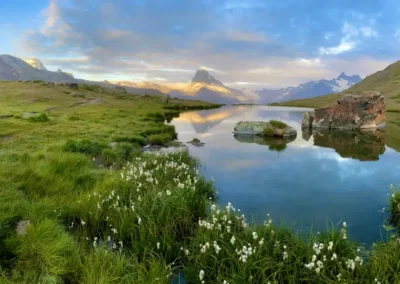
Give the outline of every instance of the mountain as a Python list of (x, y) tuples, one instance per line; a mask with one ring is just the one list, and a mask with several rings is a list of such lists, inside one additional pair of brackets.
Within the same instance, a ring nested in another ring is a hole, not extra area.
[(197, 70), (195, 75), (192, 80), (192, 83), (204, 83), (209, 85), (213, 85), (220, 86), (224, 87), (224, 85), (219, 81), (210, 75), (208, 71), (206, 70)]
[(213, 77), (207, 70), (197, 70), (191, 82), (187, 83), (166, 83), (144, 82), (115, 81), (111, 83), (137, 88), (150, 88), (158, 90), (168, 94), (172, 97), (183, 99), (201, 100), (216, 103), (227, 104), (250, 103), (258, 103), (258, 95), (253, 93), (252, 96), (241, 90), (230, 88), (226, 86), (221, 82)]
[(29, 80), (39, 80), (55, 82), (74, 82), (74, 78), (67, 74), (63, 72), (54, 72), (46, 70), (43, 65), (43, 69), (38, 69), (32, 66), (23, 60), (9, 55), (0, 55), (0, 80), (20, 80), (24, 81)]
[(44, 70), (47, 71), (47, 70), (41, 61), (37, 58), (29, 58), (24, 61), (33, 67), (40, 70)]
[(342, 72), (338, 77), (331, 80), (326, 80), (312, 81), (302, 84), (301, 84), (296, 87), (289, 87), (276, 90), (263, 89), (255, 92), (260, 96), (260, 103), (266, 104), (266, 103), (287, 101), (290, 100), (310, 98), (327, 94), (340, 92), (351, 87), (361, 81), (361, 77), (357, 75), (348, 76)]
[[(106, 82), (89, 81), (81, 79), (77, 79), (70, 73), (65, 72), (59, 69), (55, 72), (47, 70), (39, 59), (28, 59), (25, 61), (16, 57), (8, 55), (0, 55), (0, 80), (8, 80), (12, 81), (19, 80), (24, 81), (39, 80), (47, 82), (55, 82), (64, 83), (71, 82), (85, 84), (99, 85), (105, 87), (113, 87), (116, 85)], [(137, 88), (125, 87), (129, 93), (139, 94), (160, 95), (164, 96), (165, 94), (158, 90), (150, 88)]]

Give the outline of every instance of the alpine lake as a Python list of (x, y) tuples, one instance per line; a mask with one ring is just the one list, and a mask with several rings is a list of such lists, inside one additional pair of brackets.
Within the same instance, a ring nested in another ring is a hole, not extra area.
[[(218, 192), (218, 204), (225, 205), (230, 202), (251, 220), (262, 223), (269, 214), (276, 224), (292, 228), (301, 233), (324, 231), (331, 226), (341, 226), (341, 222), (347, 222), (348, 232), (351, 238), (367, 246), (386, 237), (388, 233), (385, 225), (388, 214), (387, 209), (391, 193), (390, 186), (400, 184), (400, 138), (396, 137), (400, 132), (400, 114), (388, 114), (388, 126), (384, 130), (364, 131), (340, 131), (326, 130), (310, 131), (301, 129), (302, 114), (312, 109), (263, 106), (225, 106), (219, 109), (184, 112), (170, 122), (176, 127), (179, 141), (186, 143), (195, 137), (205, 144), (200, 147), (187, 144), (191, 154), (199, 159), (203, 175), (209, 179), (213, 179)], [(290, 140), (253, 136), (233, 135), (233, 129), (238, 121), (267, 121), (272, 119), (283, 121), (297, 130), (297, 136)]]

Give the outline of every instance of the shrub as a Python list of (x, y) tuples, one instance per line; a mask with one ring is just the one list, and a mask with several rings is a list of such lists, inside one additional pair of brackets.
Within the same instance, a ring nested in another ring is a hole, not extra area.
[(153, 145), (164, 145), (168, 142), (174, 139), (172, 135), (169, 133), (165, 133), (161, 134), (156, 134), (148, 136), (148, 142)]
[(391, 199), (390, 200), (390, 224), (400, 229), (400, 191), (394, 189), (393, 185), (391, 185), (392, 195)]
[(145, 138), (142, 136), (137, 135), (134, 135), (130, 136), (117, 137), (113, 140), (116, 142), (126, 142), (143, 146), (147, 143), (145, 143)]
[(42, 113), (36, 116), (28, 117), (29, 121), (34, 122), (45, 122), (49, 121), (49, 119), (46, 113)]
[(269, 122), (272, 126), (276, 128), (282, 129), (286, 127), (288, 127), (286, 126), (288, 125), (283, 122), (275, 120), (270, 120)]
[(103, 150), (102, 154), (104, 161), (106, 165), (111, 165), (115, 163), (119, 165), (121, 165), (126, 162), (130, 160), (134, 157), (139, 155), (140, 151), (141, 150), (129, 143), (125, 143), (121, 142), (123, 143), (119, 143), (113, 148), (107, 148)]
[(266, 127), (264, 130), (264, 135), (267, 136), (274, 136), (274, 130), (270, 127)]
[(82, 140), (78, 141), (74, 140), (70, 140), (64, 145), (63, 150), (67, 152), (74, 152), (86, 154), (91, 156), (95, 156), (99, 155), (106, 146), (97, 142), (93, 142), (89, 140)]
[(165, 117), (163, 113), (157, 112), (153, 113), (149, 113), (146, 117), (149, 119), (153, 120), (155, 122), (163, 122), (165, 121)]

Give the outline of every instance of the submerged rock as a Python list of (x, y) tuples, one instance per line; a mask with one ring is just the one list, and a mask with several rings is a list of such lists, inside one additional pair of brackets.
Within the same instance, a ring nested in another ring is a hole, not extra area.
[(206, 144), (202, 142), (198, 139), (196, 138), (195, 138), (191, 141), (188, 141), (187, 143), (197, 147), (202, 147)]
[(293, 128), (289, 126), (282, 122), (272, 120), (268, 122), (260, 121), (242, 121), (237, 124), (234, 129), (234, 134), (239, 134), (256, 135), (272, 137), (293, 137), (297, 135), (297, 131)]
[(305, 128), (316, 128), (339, 129), (363, 129), (383, 127), (386, 125), (385, 107), (386, 109), (385, 97), (380, 92), (372, 91), (367, 92), (361, 92), (354, 94), (346, 94), (338, 101), (336, 105), (330, 107), (315, 109), (315, 113), (309, 112), (303, 114), (302, 127)]

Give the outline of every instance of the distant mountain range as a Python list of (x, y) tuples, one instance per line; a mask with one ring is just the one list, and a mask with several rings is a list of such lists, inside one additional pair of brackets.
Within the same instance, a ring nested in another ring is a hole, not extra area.
[(227, 104), (248, 103), (268, 104), (274, 102), (281, 102), (289, 100), (308, 98), (327, 94), (340, 92), (356, 84), (362, 80), (359, 75), (348, 76), (342, 72), (338, 77), (331, 80), (326, 80), (312, 81), (293, 87), (289, 87), (275, 90), (269, 89), (254, 90), (229, 88), (209, 74), (207, 70), (198, 70), (190, 83), (165, 83), (143, 82), (116, 81), (112, 83), (126, 86), (157, 89), (174, 97), (186, 99), (195, 99)]
[(255, 92), (259, 95), (260, 99), (260, 103), (264, 104), (274, 102), (281, 102), (290, 100), (301, 99), (309, 98), (333, 93), (337, 93), (347, 89), (356, 84), (362, 80), (360, 76), (356, 75), (348, 76), (342, 72), (338, 77), (331, 80), (326, 80), (312, 81), (302, 84), (295, 87), (290, 87), (274, 90), (263, 89)]
[(348, 76), (342, 72), (336, 79), (328, 80), (311, 81), (294, 87), (289, 87), (275, 90), (267, 89), (256, 90), (231, 88), (226, 86), (220, 81), (215, 78), (206, 70), (197, 70), (191, 82), (183, 83), (132, 82), (128, 81), (115, 81), (111, 82), (107, 81), (100, 82), (77, 79), (71, 74), (58, 69), (56, 72), (47, 70), (41, 61), (36, 58), (30, 58), (25, 61), (21, 59), (8, 55), (0, 55), (0, 80), (40, 80), (50, 82), (71, 82), (93, 84), (112, 87), (117, 85), (124, 86), (128, 92), (136, 94), (169, 95), (176, 98), (202, 100), (217, 103), (228, 104), (251, 103), (265, 104), (273, 102), (281, 102), (291, 100), (309, 98), (327, 94), (340, 92), (362, 81), (359, 75)]

